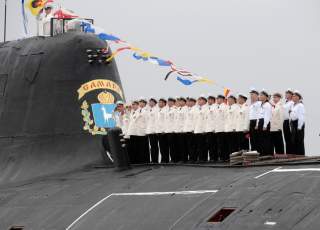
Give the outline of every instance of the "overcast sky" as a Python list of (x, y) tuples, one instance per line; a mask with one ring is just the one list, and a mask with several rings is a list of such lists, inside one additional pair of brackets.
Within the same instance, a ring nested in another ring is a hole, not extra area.
[[(112, 1), (100, 0), (62, 0), (57, 1), (67, 8), (71, 9), (81, 16), (95, 19), (95, 24), (133, 44), (163, 58), (172, 60), (178, 65), (196, 73), (207, 76), (218, 84), (214, 85), (196, 84), (187, 88), (171, 78), (166, 83), (163, 79), (168, 69), (135, 61), (128, 53), (124, 53), (117, 57), (118, 66), (127, 99), (131, 99), (142, 96), (177, 96), (196, 95), (211, 93), (215, 94), (222, 93), (221, 85), (229, 87), (235, 92), (248, 92), (249, 88), (253, 86), (259, 89), (263, 88), (273, 92), (277, 91), (282, 92), (289, 88), (297, 89), (302, 92), (307, 112), (307, 152), (311, 155), (318, 154), (320, 138), (319, 136), (320, 110), (319, 100), (316, 96), (319, 89), (320, 64), (320, 0), (201, 0), (197, 1), (185, 0), (163, 0), (159, 1), (145, 0), (116, 0)], [(8, 0), (8, 40), (22, 38), (22, 29), (20, 0)], [(0, 0), (1, 4), (1, 39), (3, 36), (3, 12), (4, 0)], [(31, 32), (35, 34), (35, 22), (29, 14), (29, 25)]]

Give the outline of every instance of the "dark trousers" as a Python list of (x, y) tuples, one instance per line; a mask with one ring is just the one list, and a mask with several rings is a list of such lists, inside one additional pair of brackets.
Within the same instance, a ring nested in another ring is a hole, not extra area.
[(138, 157), (139, 151), (139, 137), (137, 136), (135, 136), (131, 135), (129, 141), (130, 151), (128, 151), (129, 158), (131, 163), (134, 164), (140, 163), (139, 162), (139, 155)]
[(185, 159), (184, 157), (183, 161), (193, 160), (192, 159), (195, 154), (196, 149), (196, 145), (195, 134), (191, 132), (189, 132), (185, 134), (186, 146), (187, 146), (186, 151), (186, 155), (184, 155)]
[(273, 155), (273, 146), (271, 141), (270, 126), (270, 122), (268, 125), (266, 130), (263, 130), (264, 120), (265, 119), (259, 119), (258, 128), (258, 152), (263, 156), (269, 155)]
[(276, 154), (284, 154), (284, 144), (283, 140), (282, 131), (280, 130), (278, 131), (272, 131), (271, 134), (271, 138), (273, 149)]
[(220, 160), (224, 161), (228, 160), (228, 156), (227, 154), (228, 150), (227, 145), (228, 144), (226, 138), (226, 133), (224, 132), (218, 132), (220, 133), (216, 133), (217, 141), (217, 152)]
[(187, 152), (186, 137), (186, 133), (176, 133), (177, 147), (176, 152), (177, 150), (177, 159), (176, 159), (178, 162), (183, 161), (187, 161)]
[(249, 144), (249, 140), (248, 133), (246, 132), (237, 132), (237, 136), (238, 144), (238, 151), (243, 150), (248, 150), (250, 149)]
[(206, 134), (204, 133), (197, 133), (199, 134), (195, 134), (195, 145), (196, 143), (195, 151), (193, 155), (191, 160), (196, 161), (204, 161), (204, 162), (208, 161), (208, 152), (206, 143)]
[(149, 134), (148, 137), (150, 146), (151, 158), (151, 162), (154, 163), (158, 163), (159, 157), (159, 147), (158, 142), (159, 142), (158, 138), (159, 139), (157, 134)]
[(230, 154), (231, 154), (238, 151), (239, 147), (238, 141), (238, 137), (236, 132), (226, 132), (225, 134), (225, 138), (226, 142), (225, 144), (227, 149), (226, 150), (226, 156), (227, 160), (230, 159)]
[(218, 161), (217, 143), (217, 141), (216, 134), (212, 132), (206, 134), (207, 138), (207, 145), (209, 153), (209, 157), (210, 161)]
[(175, 162), (179, 161), (177, 159), (177, 147), (176, 134), (174, 133), (167, 133), (168, 140), (169, 152), (170, 157), (171, 161), (171, 162)]
[(292, 147), (292, 153), (298, 155), (305, 155), (304, 137), (305, 133), (305, 126), (304, 124), (301, 130), (298, 129), (298, 120), (295, 121), (291, 121), (291, 123), (292, 139), (293, 146)]
[(169, 161), (169, 150), (168, 139), (167, 134), (161, 133), (162, 134), (158, 134), (159, 142), (160, 151), (161, 157), (161, 163), (168, 163)]
[(258, 129), (257, 131), (256, 126), (257, 120), (250, 120), (250, 130), (249, 128), (250, 138), (251, 150), (254, 151), (258, 151), (259, 146), (258, 141)]
[(285, 142), (285, 147), (286, 151), (284, 151), (288, 154), (292, 154), (293, 152), (293, 150), (292, 135), (290, 127), (290, 123), (289, 120), (284, 120), (283, 127), (283, 131)]

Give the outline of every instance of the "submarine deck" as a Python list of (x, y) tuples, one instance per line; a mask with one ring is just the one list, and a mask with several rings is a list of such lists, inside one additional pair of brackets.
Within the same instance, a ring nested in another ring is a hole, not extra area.
[[(318, 229), (320, 222), (320, 195), (320, 165), (283, 166), (281, 169), (277, 166), (242, 168), (216, 168), (181, 166), (139, 166), (127, 171), (115, 172), (113, 168), (95, 167), (87, 167), (81, 170), (53, 176), (49, 176), (21, 183), (0, 186), (0, 229), (8, 229), (12, 226), (22, 226), (26, 229), (137, 229), (141, 230), (149, 229), (244, 229)], [(208, 222), (211, 216), (222, 208), (235, 208), (234, 212), (221, 223), (212, 223)]]

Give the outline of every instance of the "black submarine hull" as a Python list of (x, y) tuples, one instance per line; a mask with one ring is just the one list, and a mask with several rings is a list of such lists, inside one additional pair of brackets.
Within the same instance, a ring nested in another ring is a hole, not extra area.
[[(87, 165), (102, 162), (111, 164), (105, 154), (105, 150), (102, 143), (103, 135), (93, 135), (84, 129), (84, 118), (82, 114), (81, 104), (85, 98), (88, 102), (94, 102), (101, 91), (110, 92), (114, 97), (114, 101), (123, 99), (123, 92), (119, 75), (115, 61), (108, 63), (88, 62), (88, 50), (108, 49), (108, 43), (99, 39), (94, 35), (77, 32), (63, 34), (53, 37), (34, 37), (0, 44), (0, 184), (13, 183), (53, 174), (71, 171)], [(110, 87), (102, 87), (86, 92), (86, 95), (79, 95), (79, 89), (87, 83), (97, 79), (110, 82), (118, 87), (117, 92)], [(111, 52), (109, 48), (105, 54), (110, 56)]]

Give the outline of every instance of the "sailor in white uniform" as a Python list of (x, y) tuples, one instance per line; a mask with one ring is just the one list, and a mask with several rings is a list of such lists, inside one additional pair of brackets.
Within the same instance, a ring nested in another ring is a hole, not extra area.
[(54, 6), (53, 3), (47, 3), (44, 8), (44, 15), (40, 16), (40, 19), (42, 23), (42, 35), (45, 36), (50, 36), (51, 34), (51, 20), (54, 16), (53, 10)]
[(238, 102), (239, 108), (237, 115), (236, 130), (237, 134), (238, 146), (238, 150), (249, 150), (249, 127), (250, 123), (249, 116), (249, 107), (246, 102), (247, 100), (247, 96), (243, 94), (239, 94), (237, 102)]
[(259, 93), (256, 89), (252, 88), (250, 92), (250, 95), (251, 103), (249, 107), (249, 115), (250, 125), (249, 129), (250, 135), (250, 140), (251, 150), (254, 151), (259, 151), (260, 143), (257, 142), (259, 141), (258, 134), (258, 122), (260, 114), (261, 108), (261, 101), (259, 101)]
[(160, 98), (158, 102), (158, 112), (156, 124), (156, 132), (158, 136), (159, 141), (159, 145), (161, 157), (161, 163), (169, 163), (169, 151), (168, 138), (165, 132), (166, 128), (166, 116), (168, 108), (167, 105), (167, 100), (163, 98)]
[(258, 128), (258, 137), (259, 141), (258, 142), (260, 146), (258, 146), (258, 151), (259, 151), (261, 155), (273, 155), (273, 150), (271, 141), (270, 128), (270, 123), (272, 115), (272, 106), (269, 101), (269, 94), (264, 90), (262, 90), (259, 95), (259, 99), (261, 102), (261, 108), (259, 117)]
[(196, 99), (192, 97), (188, 97), (190, 98), (187, 98), (187, 108), (185, 120), (183, 130), (185, 134), (186, 138), (186, 152), (185, 157), (187, 158), (183, 159), (183, 161), (187, 160), (187, 161), (191, 160), (191, 158), (194, 154), (196, 146), (194, 131), (194, 122), (195, 116), (194, 118), (196, 106)]
[(177, 99), (178, 103), (178, 106), (176, 111), (175, 122), (175, 131), (177, 146), (176, 151), (177, 149), (177, 157), (176, 161), (179, 162), (185, 162), (187, 161), (186, 146), (186, 136), (184, 131), (183, 130), (186, 118), (187, 108), (186, 103), (186, 99), (183, 97), (181, 97)]
[(217, 145), (217, 141), (215, 132), (216, 114), (217, 113), (216, 106), (216, 99), (213, 95), (209, 95), (208, 98), (208, 104), (206, 112), (206, 128), (205, 126), (207, 145), (209, 153), (209, 161), (212, 162), (217, 162), (218, 160)]
[(139, 103), (139, 117), (138, 122), (139, 120), (139, 128), (141, 131), (142, 136), (141, 134), (140, 150), (141, 148), (140, 155), (140, 162), (143, 163), (150, 163), (150, 152), (148, 138), (146, 131), (147, 131), (148, 115), (147, 104), (147, 100), (144, 98), (140, 98)]
[(159, 108), (157, 105), (157, 100), (153, 97), (149, 99), (149, 105), (147, 109), (148, 113), (147, 112), (148, 117), (147, 124), (146, 133), (148, 136), (150, 146), (151, 160), (152, 163), (159, 163), (159, 153), (158, 136), (156, 132), (156, 128), (158, 117), (157, 117), (159, 113)]
[(128, 128), (127, 135), (129, 135), (130, 141), (129, 140), (130, 151), (128, 151), (130, 161), (132, 164), (136, 164), (139, 163), (139, 154), (138, 156), (140, 149), (140, 136), (143, 136), (143, 133), (139, 132), (138, 124), (137, 120), (139, 116), (139, 110), (138, 112), (139, 106), (139, 102), (137, 101), (133, 101), (131, 106), (132, 108), (130, 114), (130, 119)]
[(225, 103), (225, 96), (221, 95), (217, 95), (217, 105), (216, 110), (217, 108), (216, 119), (215, 131), (217, 138), (217, 150), (219, 158), (222, 161), (226, 161), (228, 158), (227, 154), (228, 150), (227, 146), (228, 142), (226, 138), (225, 125), (227, 113), (227, 107)]
[(233, 95), (229, 95), (227, 101), (227, 109), (226, 114), (225, 127), (226, 137), (228, 141), (228, 148), (226, 157), (228, 161), (229, 159), (230, 154), (239, 150), (239, 146), (238, 145), (236, 129), (237, 125), (237, 116), (239, 112), (240, 107), (237, 103), (236, 97)]
[(284, 115), (283, 130), (285, 142), (285, 152), (288, 154), (293, 153), (293, 147), (292, 138), (290, 124), (289, 118), (290, 120), (290, 114), (292, 107), (294, 103), (292, 100), (293, 94), (293, 90), (289, 89), (285, 92), (285, 100), (286, 100), (283, 106), (284, 106)]
[(166, 115), (165, 120), (165, 126), (166, 124), (165, 132), (167, 136), (168, 140), (169, 152), (170, 157), (172, 162), (177, 162), (176, 140), (175, 135), (175, 123), (176, 109), (177, 109), (175, 105), (176, 103), (176, 99), (171, 97), (169, 98), (168, 99), (168, 106)]
[(194, 122), (195, 126), (194, 131), (195, 136), (196, 150), (192, 156), (190, 161), (196, 162), (196, 161), (200, 162), (204, 162), (208, 161), (208, 153), (206, 143), (206, 134), (205, 130), (206, 122), (207, 107), (206, 102), (207, 104), (207, 98), (203, 95), (201, 95), (198, 99), (197, 106), (195, 110), (194, 111)]
[(271, 127), (271, 138), (274, 152), (277, 154), (284, 154), (284, 145), (282, 131), (283, 127), (284, 113), (284, 107), (281, 101), (282, 95), (279, 93), (274, 93), (273, 96), (273, 106), (272, 110)]
[(302, 102), (302, 96), (300, 92), (299, 91), (295, 91), (292, 98), (294, 103), (291, 109), (290, 118), (290, 122), (292, 135), (293, 143), (293, 148), (292, 153), (294, 154), (301, 155), (305, 155), (304, 137), (305, 133), (305, 108), (303, 103)]

